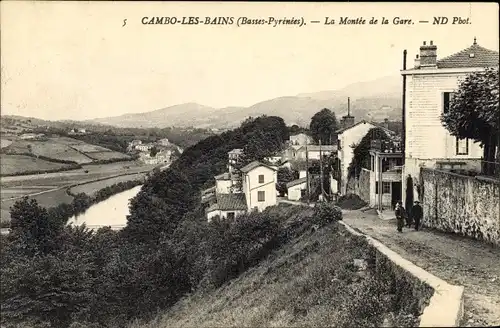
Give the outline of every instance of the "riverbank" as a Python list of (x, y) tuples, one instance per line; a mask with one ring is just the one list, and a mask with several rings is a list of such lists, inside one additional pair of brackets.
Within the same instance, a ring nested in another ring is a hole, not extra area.
[(86, 193), (90, 195), (95, 194), (98, 190), (119, 182), (123, 182), (132, 179), (142, 179), (149, 172), (153, 170), (155, 166), (149, 165), (145, 165), (139, 162), (125, 164), (121, 163), (116, 163), (101, 165), (92, 165), (86, 166), (82, 169), (63, 172), (22, 176), (6, 177), (1, 177), (1, 189), (0, 193), (1, 199), (1, 218), (0, 222), (8, 222), (10, 219), (10, 212), (9, 208), (18, 200), (26, 196), (32, 199), (36, 199), (40, 205), (48, 208), (56, 206), (63, 203), (70, 204), (73, 200), (73, 196), (67, 193), (67, 189), (77, 186), (83, 186), (77, 190)]
[[(28, 198), (35, 199), (42, 206), (48, 208), (64, 208), (65, 212), (68, 207), (62, 205), (74, 205), (70, 208), (75, 208), (76, 213), (81, 213), (91, 206), (104, 200), (116, 194), (138, 186), (144, 182), (145, 174), (137, 173), (133, 174), (122, 174), (113, 176), (109, 178), (95, 180), (84, 183), (61, 187), (42, 193), (38, 193)], [(8, 228), (10, 220), (10, 212), (9, 208), (17, 201), (25, 196), (19, 196), (12, 199), (2, 200), (2, 220), (0, 223), (0, 228)], [(82, 192), (74, 193), (70, 190), (73, 187), (81, 188)], [(69, 213), (66, 215), (68, 219), (75, 213)], [(74, 204), (77, 195), (79, 196), (77, 201), (78, 207)]]

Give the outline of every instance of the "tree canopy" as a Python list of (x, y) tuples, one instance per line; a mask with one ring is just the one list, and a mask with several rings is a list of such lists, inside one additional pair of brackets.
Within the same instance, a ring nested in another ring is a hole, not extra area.
[(499, 73), (498, 68), (490, 68), (483, 71), (470, 73), (460, 84), (458, 89), (455, 93), (447, 112), (443, 113), (441, 120), (446, 129), (454, 136), (461, 138), (468, 138), (480, 143), (483, 147), (484, 153), (484, 159), (491, 162), (500, 160), (498, 157), (498, 151), (500, 136), (499, 86)]
[(315, 114), (311, 119), (310, 128), (311, 135), (317, 144), (321, 139), (321, 144), (331, 144), (336, 138), (336, 132), (338, 128), (337, 120), (334, 112), (329, 109), (325, 108)]

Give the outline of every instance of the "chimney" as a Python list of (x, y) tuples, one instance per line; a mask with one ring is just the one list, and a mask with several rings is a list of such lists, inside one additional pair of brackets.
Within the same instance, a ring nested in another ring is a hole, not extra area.
[(350, 97), (348, 97), (348, 110), (347, 115), (342, 117), (342, 124), (343, 128), (347, 128), (354, 125), (354, 117), (350, 115)]
[(414, 68), (416, 69), (420, 68), (420, 59), (418, 54), (417, 53), (414, 64)]
[(437, 45), (436, 47), (431, 40), (429, 45), (426, 45), (426, 44), (425, 40), (420, 48), (420, 67), (423, 68), (435, 68), (438, 66), (436, 65), (437, 59)]

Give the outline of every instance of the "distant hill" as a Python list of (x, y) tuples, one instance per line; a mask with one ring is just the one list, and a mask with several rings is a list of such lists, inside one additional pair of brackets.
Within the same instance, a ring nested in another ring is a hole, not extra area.
[(401, 82), (399, 76), (389, 76), (370, 81), (354, 83), (338, 90), (331, 90), (280, 97), (260, 102), (248, 107), (236, 107), (214, 108), (195, 103), (180, 104), (147, 112), (126, 114), (113, 117), (99, 118), (83, 121), (49, 121), (32, 118), (8, 116), (19, 119), (31, 119), (33, 124), (64, 128), (69, 128), (76, 125), (89, 128), (96, 125), (129, 128), (156, 128), (175, 127), (184, 128), (188, 127), (203, 128), (233, 128), (239, 126), (241, 122), (249, 116), (272, 115), (282, 117), (288, 125), (296, 124), (302, 126), (308, 126), (311, 118), (315, 113), (324, 108), (328, 108), (334, 111), (339, 119), (347, 113), (347, 97), (351, 98), (351, 115), (355, 116), (356, 120), (369, 120), (380, 121), (386, 118), (392, 121), (401, 120)]
[(113, 117), (93, 119), (85, 122), (92, 123), (97, 123), (122, 127), (164, 127), (168, 126), (210, 128), (225, 128), (236, 127), (248, 116), (273, 115), (282, 117), (287, 124), (308, 125), (312, 116), (318, 111), (325, 107), (333, 110), (339, 118), (347, 113), (347, 97), (351, 97), (351, 114), (355, 116), (357, 120), (382, 120), (386, 118), (398, 121), (401, 117), (401, 84), (399, 76), (390, 76), (371, 81), (355, 83), (339, 90), (325, 91), (281, 97), (260, 102), (249, 107), (229, 107), (217, 109), (194, 103), (181, 104), (149, 112), (129, 114)]

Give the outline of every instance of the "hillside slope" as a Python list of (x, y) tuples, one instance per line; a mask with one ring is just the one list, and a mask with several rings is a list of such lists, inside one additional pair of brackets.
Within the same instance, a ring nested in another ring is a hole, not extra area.
[[(354, 326), (380, 326), (383, 322), (398, 326), (414, 326), (418, 324), (419, 311), (407, 301), (400, 301), (401, 293), (395, 290), (390, 274), (383, 274), (384, 279), (377, 275), (373, 267), (375, 261), (368, 249), (365, 239), (353, 236), (348, 233), (335, 222), (318, 229), (306, 224), (301, 226), (302, 231), (297, 231), (296, 236), (257, 265), (213, 292), (198, 292), (181, 300), (163, 315), (147, 323), (133, 323), (129, 328), (188, 327), (301, 327), (337, 326), (341, 327)], [(312, 208), (281, 205), (272, 211), (288, 212), (289, 225), (301, 225), (295, 218), (300, 217), (306, 222), (314, 213)], [(357, 263), (364, 262), (369, 267), (359, 269)]]

